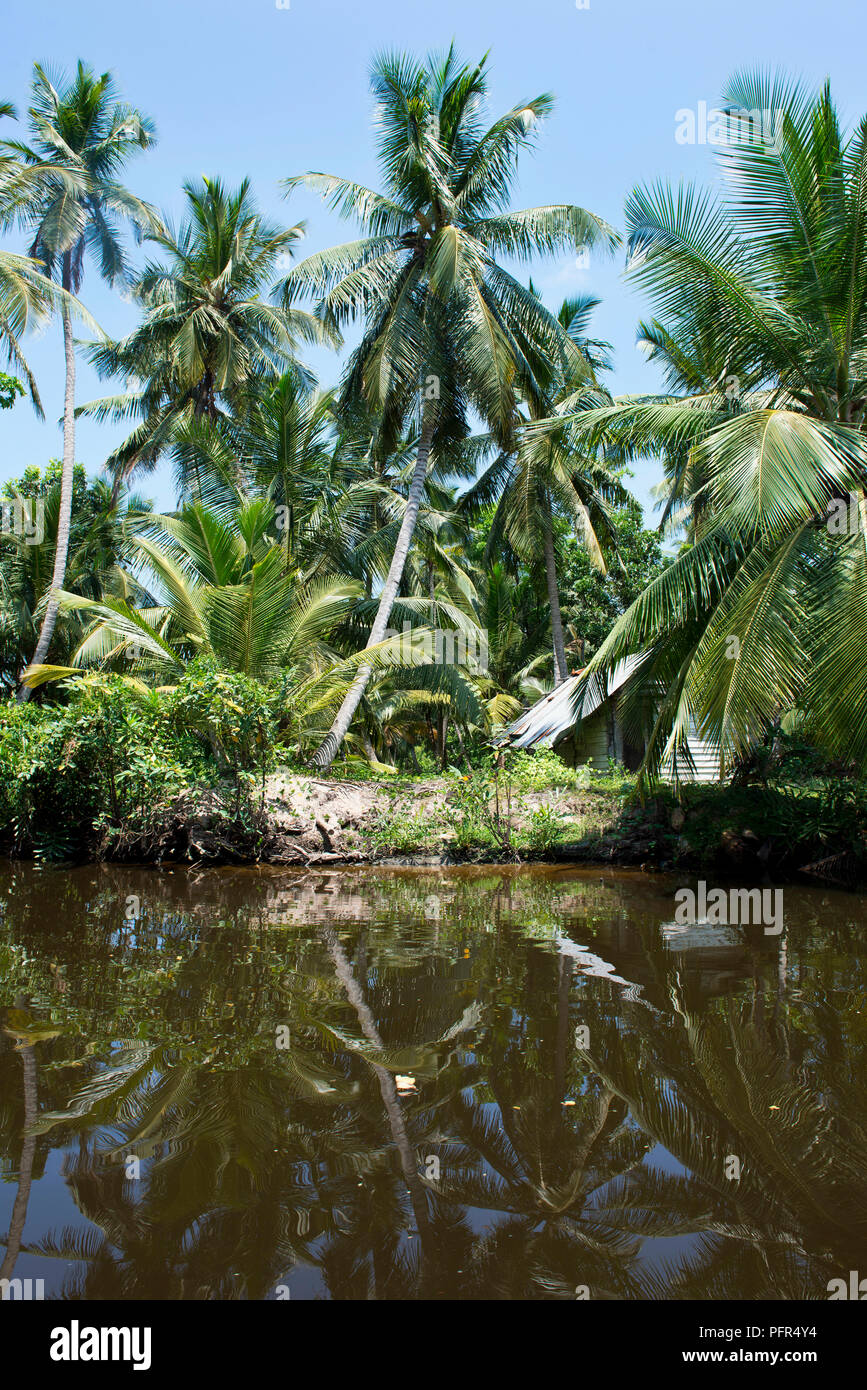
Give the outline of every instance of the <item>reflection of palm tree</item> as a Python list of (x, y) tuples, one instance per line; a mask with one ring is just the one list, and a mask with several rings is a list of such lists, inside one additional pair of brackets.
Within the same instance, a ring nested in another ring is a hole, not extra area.
[[(63, 1169), (73, 1198), (94, 1229), (62, 1231), (19, 1250), (79, 1261), (66, 1297), (261, 1298), (300, 1265), (334, 1298), (571, 1297), (586, 1283), (593, 1297), (823, 1297), (828, 1278), (856, 1267), (864, 1241), (864, 1113), (856, 1004), (827, 1003), (840, 979), (837, 952), (789, 947), (787, 993), (767, 969), (735, 999), (702, 998), (690, 960), (669, 953), (648, 930), (640, 975), (657, 1007), (635, 1003), (608, 979), (583, 978), (579, 1020), (590, 1027), (589, 1051), (576, 1050), (575, 964), (518, 927), (532, 920), (536, 937), (560, 930), (566, 913), (610, 912), (613, 900), (595, 884), (566, 899), (500, 870), (469, 880), (387, 878), (335, 895), (336, 875), (293, 876), (290, 907), (271, 877), (239, 876), (237, 920), (209, 930), (209, 884), (153, 887), (153, 915), (118, 936), (110, 868), (86, 889), (89, 910), (58, 993), (51, 986), (56, 937), (29, 922), (27, 961), (13, 966), (35, 998), (52, 991), (51, 1063), (40, 1078), (41, 1116), (28, 1101), (28, 1138), (88, 1136)], [(661, 1272), (641, 1257), (641, 1240), (661, 1235), (692, 1241), (686, 1258)], [(651, 1145), (662, 1143), (687, 1171), (673, 1174), (646, 1165)], [(739, 1155), (745, 1167), (739, 1184), (724, 1176), (724, 1155)], [(273, 1023), (289, 1023), (291, 1049), (275, 1049)], [(140, 1183), (128, 1182), (123, 1168), (130, 1153), (143, 1162)], [(397, 1072), (415, 1075), (418, 1094), (397, 1094)], [(64, 914), (75, 920), (77, 888), (65, 879)], [(143, 1025), (141, 1036), (118, 1047), (131, 1020)], [(17, 917), (11, 906), (2, 923), (4, 945)], [(441, 1162), (439, 1180), (424, 1171), (430, 1154)], [(124, 869), (117, 892), (139, 886)]]
[[(750, 998), (702, 1009), (668, 954), (656, 945), (651, 950), (658, 973), (665, 977), (679, 1027), (672, 1028), (669, 1020), (642, 1012), (642, 1031), (617, 1029), (600, 1017), (591, 1029), (593, 1067), (626, 1102), (638, 1123), (682, 1163), (689, 1173), (680, 1178), (643, 1168), (630, 1175), (625, 1194), (637, 1213), (649, 1208), (672, 1213), (669, 1235), (687, 1230), (699, 1236), (695, 1249), (657, 1281), (655, 1297), (735, 1297), (786, 1298), (823, 1297), (828, 1278), (857, 1265), (864, 1248), (867, 1128), (862, 1091), (833, 1066), (809, 1056), (801, 1040), (801, 1056), (788, 1056), (773, 1016), (767, 1016), (761, 989)], [(728, 1178), (731, 1157), (739, 1160), (741, 1178)]]
[[(472, 1236), (460, 1214), (446, 1209), (425, 1187), (417, 1170), (416, 1147), (410, 1138), (393, 1071), (376, 1059), (388, 1055), (371, 1009), (336, 932), (329, 926), (323, 926), (319, 932), (329, 951), (336, 974), (358, 1018), (361, 1030), (374, 1055), (364, 1055), (377, 1079), (394, 1149), (398, 1154), (403, 1181), (412, 1209), (418, 1242), (412, 1250), (400, 1249), (400, 1232), (404, 1224), (402, 1205), (387, 1183), (377, 1195), (385, 1200), (386, 1211), (379, 1205), (375, 1210), (377, 1221), (373, 1224), (374, 1202), (362, 1197), (361, 1203), (368, 1210), (356, 1214), (356, 1246), (352, 1253), (350, 1271), (357, 1279), (362, 1270), (362, 1252), (369, 1243), (371, 1276), (364, 1278), (369, 1297), (434, 1297), (451, 1295), (447, 1271), (459, 1270), (461, 1257), (468, 1264)], [(330, 1272), (329, 1287), (347, 1293), (346, 1253), (335, 1261), (333, 1252), (326, 1252), (324, 1263)], [(440, 1102), (416, 1112), (417, 1128), (425, 1131), (436, 1122)], [(460, 1089), (456, 1074), (448, 1080), (450, 1088)], [(449, 1031), (456, 1036), (464, 1026), (462, 1020)], [(388, 1265), (382, 1260), (387, 1251)]]
[(21, 1246), (30, 1194), (37, 1137), (31, 1133), (31, 1127), (36, 1118), (38, 1110), (36, 1062), (35, 1049), (32, 1043), (25, 1043), (20, 1048), (23, 1073), (24, 1117), (24, 1132), (19, 1169), (19, 1177), (6, 1244), (6, 1252), (0, 1270), (0, 1280), (11, 1278)]
[[(391, 1132), (412, 1206), (422, 1244), (429, 1231), (429, 1218), (425, 1194), (418, 1175), (415, 1156), (409, 1140), (393, 1074), (389, 1070), (371, 1060), (371, 1066), (377, 1077)], [(356, 979), (339, 939), (330, 927), (321, 928), (321, 933), (334, 963), (335, 971), (357, 1015), (364, 1036), (378, 1052), (384, 1052), (384, 1047), (369, 1006)]]
[(451, 1172), (437, 1188), (444, 1198), (507, 1216), (482, 1238), (474, 1252), (476, 1293), (484, 1297), (575, 1297), (578, 1286), (587, 1285), (593, 1297), (640, 1297), (641, 1282), (632, 1266), (639, 1242), (622, 1220), (619, 1180), (634, 1169), (648, 1145), (645, 1137), (627, 1123), (626, 1107), (614, 1091), (585, 1073), (580, 1098), (573, 1106), (564, 1107), (552, 1069), (515, 1071), (512, 1057), (491, 1057), (479, 1077), (483, 1099), (462, 1095), (454, 1102), (449, 1117), (458, 1143), (450, 1151)]
[[(341, 1292), (349, 1276), (341, 1267), (369, 1248), (376, 1290), (394, 1297), (418, 1287), (418, 1275), (398, 1248), (406, 1220), (381, 1135), (381, 1104), (387, 1096), (391, 1131), (407, 1174), (414, 1162), (391, 1072), (374, 1062), (372, 1069), (380, 1082), (379, 1104), (353, 1076), (373, 1062), (352, 1046), (335, 1052), (329, 1022), (338, 987), (302, 938), (280, 953), (276, 973), (246, 971), (243, 1014), (237, 1018), (230, 1053), (218, 1052), (212, 1031), (224, 1005), (228, 962), (248, 951), (236, 934), (234, 942), (223, 936), (206, 956), (194, 950), (176, 982), (185, 1001), (183, 1018), (166, 1014), (164, 1043), (132, 1042), (110, 1051), (110, 1065), (88, 1062), (94, 1073), (59, 1107), (34, 1118), (33, 1133), (114, 1129), (110, 1147), (103, 1140), (85, 1145), (64, 1171), (79, 1209), (99, 1230), (64, 1230), (30, 1246), (30, 1252), (78, 1262), (80, 1269), (65, 1294), (90, 1298), (263, 1297), (293, 1264), (318, 1264), (324, 1240), (323, 1275)], [(263, 1018), (290, 1018), (291, 1049), (278, 1053)], [(371, 1012), (362, 1002), (365, 1041), (382, 1046)], [(124, 1167), (131, 1154), (142, 1161), (141, 1185), (125, 1181)], [(148, 959), (150, 933), (141, 926), (133, 958)], [(413, 1171), (414, 1191), (423, 1228), (426, 1196)], [(198, 1042), (190, 1042), (189, 1001), (195, 1000)]]
[[(304, 1168), (324, 1160), (311, 1120), (286, 1124), (287, 1089), (282, 1078), (248, 1071), (205, 1075), (202, 1070), (180, 1066), (140, 1096), (126, 1099), (133, 1118), (124, 1125), (123, 1143), (110, 1150), (86, 1142), (65, 1166), (66, 1179), (79, 1210), (99, 1231), (66, 1230), (35, 1243), (31, 1251), (78, 1262), (82, 1267), (64, 1292), (68, 1298), (264, 1298), (284, 1271), (299, 1262), (316, 1263), (312, 1244), (329, 1226), (327, 1195), (304, 1182)], [(141, 1155), (141, 1183), (126, 1180), (127, 1157)], [(328, 1146), (339, 1154), (340, 1144)]]

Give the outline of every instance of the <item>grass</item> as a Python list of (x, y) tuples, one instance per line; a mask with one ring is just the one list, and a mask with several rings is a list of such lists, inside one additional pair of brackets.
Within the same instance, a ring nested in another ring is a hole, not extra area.
[[(488, 770), (439, 778), (443, 796), (440, 809), (420, 812), (413, 807), (413, 778), (389, 784), (389, 806), (378, 815), (373, 832), (361, 831), (374, 855), (447, 853), (459, 859), (569, 859), (644, 864), (659, 868), (729, 867), (748, 876), (772, 872), (786, 877), (819, 862), (821, 875), (836, 883), (867, 880), (867, 786), (852, 779), (823, 778), (744, 785), (687, 785), (678, 793), (664, 784), (642, 800), (637, 796), (634, 777), (617, 768), (609, 776), (552, 764), (551, 756), (518, 756), (501, 773)], [(430, 798), (431, 778), (425, 778), (425, 792)]]

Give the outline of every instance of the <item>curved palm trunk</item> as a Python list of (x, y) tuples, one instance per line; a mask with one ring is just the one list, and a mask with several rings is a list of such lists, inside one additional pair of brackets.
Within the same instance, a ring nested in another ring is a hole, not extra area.
[(568, 670), (559, 597), (554, 549), (552, 520), (550, 510), (546, 504), (543, 520), (544, 553), (548, 595), (551, 617), (554, 662), (555, 686), (562, 684), (568, 677)]
[[(42, 664), (47, 657), (54, 631), (59, 605), (53, 594), (64, 585), (70, 534), (75, 446), (75, 422), (74, 409), (75, 387), (75, 354), (71, 320), (68, 308), (64, 305), (62, 316), (65, 358), (65, 390), (63, 428), (63, 456), (60, 507), (50, 596), (31, 665)], [(72, 289), (71, 252), (66, 251), (62, 263), (62, 287), (70, 294)], [(31, 697), (32, 688), (22, 685), (18, 691), (18, 701), (25, 701)]]
[[(377, 645), (384, 639), (412, 540), (424, 486), (435, 424), (433, 411), (424, 416), (416, 463), (411, 483), (407, 506), (398, 536), (388, 574), (380, 599), (376, 616), (365, 649)], [(312, 758), (312, 763), (320, 769), (329, 767), (345, 738), (369, 682), (372, 668), (362, 664), (341, 705), (330, 731)]]
[[(419, 1236), (422, 1258), (426, 1253), (426, 1240), (430, 1234), (430, 1218), (426, 1192), (418, 1173), (415, 1153), (406, 1126), (394, 1077), (388, 1069), (369, 1059), (371, 1067), (377, 1078), (393, 1142), (398, 1155), (405, 1185), (408, 1192)], [(363, 1034), (375, 1049), (382, 1052), (384, 1048), (374, 1017), (335, 931), (329, 926), (322, 926), (320, 933), (331, 956), (337, 976), (355, 1010)]]

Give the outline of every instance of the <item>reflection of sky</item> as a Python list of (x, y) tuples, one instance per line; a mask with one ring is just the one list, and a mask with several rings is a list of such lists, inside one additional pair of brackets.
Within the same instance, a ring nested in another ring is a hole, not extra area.
[[(51, 1150), (46, 1158), (43, 1176), (31, 1185), (23, 1245), (36, 1243), (50, 1232), (55, 1235), (64, 1228), (72, 1227), (79, 1231), (95, 1229), (79, 1210), (61, 1172), (65, 1157), (71, 1157), (77, 1152), (77, 1144), (70, 1144), (64, 1148)], [(14, 1277), (43, 1279), (46, 1298), (58, 1295), (66, 1277), (75, 1267), (75, 1262), (69, 1262), (38, 1254), (29, 1254), (22, 1250), (16, 1262)], [(7, 1232), (16, 1193), (15, 1174), (10, 1174), (0, 1188), (0, 1230)]]
[[(641, 1242), (637, 1258), (641, 1264), (649, 1268), (658, 1268), (694, 1251), (702, 1238), (697, 1234), (686, 1233), (668, 1237), (648, 1237)], [(686, 1176), (689, 1172), (662, 1144), (656, 1144), (643, 1158), (643, 1167), (660, 1170), (674, 1177)]]

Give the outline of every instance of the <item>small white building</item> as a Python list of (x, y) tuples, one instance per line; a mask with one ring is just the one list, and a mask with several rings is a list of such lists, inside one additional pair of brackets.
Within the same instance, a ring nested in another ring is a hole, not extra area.
[[(581, 674), (571, 677), (549, 694), (538, 701), (508, 726), (496, 741), (501, 746), (518, 749), (553, 748), (569, 766), (587, 765), (599, 772), (607, 771), (612, 759), (634, 771), (642, 760), (645, 748), (635, 746), (624, 731), (618, 708), (618, 696), (639, 665), (640, 657), (632, 656), (620, 662), (609, 675), (606, 684), (599, 677), (587, 685), (579, 711), (574, 711), (574, 694)], [(720, 780), (719, 748), (693, 729), (686, 740), (695, 771), (683, 762), (680, 769), (681, 781), (714, 782)], [(662, 764), (662, 778), (672, 777), (671, 764)]]

